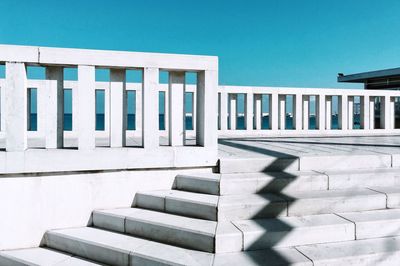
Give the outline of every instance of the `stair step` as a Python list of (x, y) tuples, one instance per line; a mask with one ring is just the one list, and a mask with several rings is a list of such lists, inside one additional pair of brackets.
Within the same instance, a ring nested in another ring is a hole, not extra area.
[(45, 266), (94, 266), (105, 265), (96, 263), (83, 259), (75, 257), (69, 254), (64, 253), (46, 248), (36, 247), (38, 248), (32, 248), (13, 250), (0, 251), (0, 265), (9, 266), (32, 266), (36, 265)]
[(345, 170), (372, 169), (387, 169), (392, 167), (392, 159), (390, 154), (354, 154), (348, 155), (344, 154), (328, 155), (304, 156), (299, 157), (291, 156), (283, 156), (279, 154), (276, 154), (271, 156), (248, 158), (220, 158), (220, 174), (231, 173), (246, 173), (263, 172), (286, 171), (295, 171), (299, 170), (304, 171), (309, 171), (313, 170), (318, 171), (324, 171), (340, 169)]
[(271, 218), (279, 216), (287, 216), (287, 201), (285, 198), (269, 193), (264, 194), (232, 195), (220, 196), (218, 204), (218, 221), (222, 221), (245, 220), (255, 218)]
[(327, 265), (331, 266), (354, 265), (360, 266), (365, 265), (398, 265), (400, 260), (400, 237), (392, 237), (390, 238), (380, 238), (333, 243), (308, 245), (296, 247), (297, 251), (298, 250), (313, 261), (315, 265)]
[(296, 191), (323, 190), (328, 190), (328, 179), (327, 175), (310, 171), (293, 171), (291, 172), (279, 172), (257, 173), (216, 174), (182, 175), (177, 176), (176, 181), (176, 188), (180, 190), (216, 195), (253, 194), (258, 193)]
[(292, 192), (286, 193), (282, 196), (288, 198), (288, 216), (298, 216), (318, 214), (324, 214), (340, 212), (367, 211), (369, 210), (386, 209), (386, 198), (384, 194), (365, 188), (358, 189), (338, 190), (299, 192)]
[(400, 169), (370, 169), (366, 170), (362, 169), (363, 170), (327, 171), (323, 171), (329, 178), (329, 189), (346, 189), (367, 187), (396, 186), (400, 186)]
[(352, 222), (356, 225), (356, 239), (363, 239), (396, 236), (400, 236), (400, 209), (388, 209), (384, 210), (378, 210), (362, 212), (341, 213), (337, 214)]
[(282, 217), (274, 219), (267, 219), (247, 220), (233, 221), (233, 223), (243, 234), (243, 242), (244, 250), (253, 250), (264, 249), (272, 247), (289, 247), (299, 245), (354, 240), (355, 238), (355, 228), (353, 223), (333, 214), (316, 215), (297, 217)]
[(392, 187), (388, 186), (386, 187), (371, 187), (372, 190), (382, 193), (385, 195), (386, 195), (387, 201), (387, 208), (400, 208), (400, 187)]
[(217, 219), (217, 212), (218, 196), (175, 190), (159, 190), (161, 191), (141, 192), (136, 193), (135, 198), (135, 207), (161, 211), (169, 213), (182, 215), (190, 217), (216, 221)]
[(261, 172), (284, 171), (294, 171), (299, 170), (299, 158), (290, 156), (281, 158), (270, 156), (272, 157), (252, 158), (221, 158), (219, 162), (219, 171), (221, 174), (232, 173), (250, 173)]
[(211, 265), (213, 260), (213, 254), (186, 249), (126, 235), (95, 228), (84, 227), (82, 228), (77, 228), (56, 230), (47, 232), (45, 236), (45, 242), (48, 247), (66, 252), (102, 263), (119, 266), (140, 265)]
[[(217, 222), (186, 217), (165, 213), (143, 209), (133, 208), (128, 208), (124, 209), (118, 209), (94, 211), (93, 216), (93, 226), (116, 231), (164, 243), (207, 252), (216, 252), (216, 247), (221, 246), (219, 250), (224, 250), (224, 252), (240, 251), (242, 244), (242, 236), (240, 231), (234, 226), (224, 225), (220, 224), (219, 228), (224, 230), (217, 230)], [(229, 244), (232, 248), (223, 247), (228, 242), (234, 242)]]
[(205, 174), (185, 175), (177, 175), (175, 181), (176, 179), (176, 189), (185, 191), (201, 193), (215, 195), (220, 195), (220, 180), (221, 174), (213, 174), (203, 173)]
[(313, 262), (294, 248), (275, 248), (271, 249), (254, 251), (238, 252), (221, 254), (217, 254), (216, 253), (213, 266), (247, 265), (245, 266), (257, 266), (261, 265), (276, 266), (290, 265), (297, 266), (312, 266)]

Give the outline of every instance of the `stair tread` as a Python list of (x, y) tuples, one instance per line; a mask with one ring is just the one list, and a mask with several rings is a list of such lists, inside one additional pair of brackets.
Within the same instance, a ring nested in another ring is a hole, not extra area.
[(370, 189), (364, 188), (354, 188), (352, 189), (329, 190), (313, 191), (293, 191), (285, 192), (282, 196), (290, 200), (292, 200), (312, 198), (318, 199), (330, 197), (328, 198), (340, 198), (345, 197), (347, 198), (352, 197), (376, 195), (377, 195), (381, 194), (377, 192)]
[[(400, 237), (389, 237), (385, 238), (379, 238), (341, 242), (309, 245), (295, 247), (301, 252), (308, 257), (315, 263), (329, 262), (333, 265), (349, 265), (350, 260), (353, 264), (350, 265), (376, 265), (376, 262), (382, 262), (381, 259), (387, 259), (397, 263), (384, 265), (394, 265), (398, 263), (400, 256)], [(395, 256), (390, 256), (390, 253), (397, 255)], [(333, 264), (335, 260), (337, 260), (337, 264)], [(371, 260), (367, 260), (369, 256)], [(385, 254), (384, 257), (381, 255)]]
[[(85, 227), (75, 228), (57, 230), (53, 230), (46, 233), (46, 242), (48, 246), (78, 255), (83, 254), (91, 260), (93, 256), (98, 260), (106, 260), (102, 262), (114, 265), (127, 265), (144, 263), (149, 261), (156, 262), (173, 263), (185, 265), (209, 265), (212, 263), (213, 255), (209, 253), (182, 248), (122, 234), (95, 228)], [(64, 242), (67, 239), (78, 242), (80, 244), (69, 245)], [(95, 250), (89, 246), (96, 246), (99, 250)], [(98, 257), (100, 251), (102, 254), (102, 258)], [(111, 254), (106, 254), (108, 250)], [(123, 260), (121, 257), (123, 254)]]
[(159, 190), (161, 191), (140, 192), (140, 193), (153, 195), (156, 196), (173, 199), (179, 199), (184, 200), (190, 202), (200, 203), (206, 205), (217, 206), (218, 200), (218, 196), (205, 194), (175, 190)]
[[(216, 230), (217, 222), (213, 221), (206, 220), (187, 217), (178, 215), (155, 211), (137, 208), (120, 208), (122, 209), (100, 210), (96, 210), (93, 215), (99, 214), (115, 216), (125, 219), (133, 221), (138, 221), (160, 226), (172, 228), (181, 230), (188, 231), (200, 234), (204, 234), (214, 236)], [(94, 222), (96, 226), (95, 218)]]
[(234, 265), (242, 265), (251, 266), (266, 265), (267, 261), (269, 266), (295, 265), (298, 266), (312, 266), (313, 264), (310, 260), (294, 248), (273, 248), (275, 249), (270, 249), (253, 251), (237, 252), (221, 254), (217, 254), (216, 253), (213, 266)]
[(271, 232), (272, 231), (292, 231), (300, 228), (311, 227), (321, 227), (339, 225), (348, 224), (352, 225), (352, 223), (334, 214), (319, 214), (317, 215), (310, 215), (298, 217), (283, 217), (263, 219), (244, 220), (232, 221), (240, 230), (244, 232), (265, 231)]
[(351, 221), (356, 223), (367, 222), (381, 221), (388, 220), (400, 220), (400, 209), (386, 209), (382, 210), (377, 210), (367, 211), (357, 212), (339, 213), (337, 214)]
[(54, 266), (86, 266), (105, 265), (89, 261), (81, 258), (73, 257), (72, 255), (53, 250), (46, 248), (37, 247), (35, 248), (20, 249), (12, 250), (0, 251), (0, 265), (13, 265), (13, 263), (22, 263), (25, 265), (31, 265)]

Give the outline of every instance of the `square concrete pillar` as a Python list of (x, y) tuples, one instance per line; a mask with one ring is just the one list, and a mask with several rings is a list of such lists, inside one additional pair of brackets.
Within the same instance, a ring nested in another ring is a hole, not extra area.
[(370, 122), (369, 111), (370, 113), (369, 106), (369, 96), (362, 96), (360, 99), (360, 109), (361, 113), (360, 118), (361, 121), (360, 122), (362, 129), (370, 129)]
[(136, 98), (135, 107), (135, 130), (138, 132), (142, 132), (142, 128), (143, 128), (142, 124), (143, 118), (142, 120), (143, 115), (142, 112), (143, 108), (142, 103), (143, 98), (142, 93), (142, 88), (137, 88), (135, 91), (136, 95), (135, 100)]
[(279, 94), (275, 93), (274, 93), (270, 95), (270, 127), (272, 131), (280, 129), (279, 128)]
[(395, 127), (395, 97), (387, 97), (391, 100), (389, 102), (390, 106), (389, 110), (390, 118), (388, 122), (389, 122), (389, 129), (394, 129)]
[(254, 121), (255, 129), (257, 130), (261, 130), (262, 128), (262, 115), (263, 117), (262, 108), (262, 94), (255, 94), (254, 97)]
[(379, 127), (382, 129), (391, 129), (392, 124), (392, 117), (394, 117), (394, 112), (392, 115), (391, 110), (391, 97), (389, 96), (383, 96), (381, 97), (380, 122), (381, 126)]
[(349, 96), (348, 99), (348, 107), (347, 109), (348, 113), (347, 120), (348, 124), (347, 128), (350, 130), (353, 130), (354, 126), (354, 98), (353, 96)]
[(326, 116), (325, 119), (325, 127), (327, 130), (331, 130), (332, 128), (332, 96), (326, 96), (325, 111)]
[(349, 109), (348, 111), (348, 96), (346, 95), (341, 95), (343, 96), (339, 96), (338, 103), (338, 127), (342, 130), (347, 130), (348, 128), (348, 121), (347, 121)]
[(1, 89), (0, 94), (0, 115), (1, 113), (0, 120), (0, 130), (3, 132), (5, 132), (6, 126), (5, 127), (6, 122), (5, 118), (6, 110), (6, 92), (5, 83), (0, 89)]
[(248, 92), (246, 95), (246, 106), (245, 113), (246, 129), (247, 131), (251, 131), (253, 130), (254, 112), (253, 114), (254, 108), (254, 95), (252, 92)]
[(232, 130), (236, 130), (237, 128), (236, 122), (237, 120), (237, 94), (229, 94), (229, 129)]
[(96, 87), (95, 80), (95, 66), (78, 65), (78, 88), (77, 86), (78, 93), (77, 106), (78, 126), (77, 130), (78, 138), (78, 149), (83, 150), (89, 150), (95, 148), (95, 91)]
[(310, 96), (306, 95), (304, 95), (302, 101), (303, 105), (302, 106), (303, 115), (302, 124), (302, 129), (304, 130), (308, 130), (309, 128), (309, 118), (310, 100)]
[(169, 85), (168, 89), (169, 99), (169, 144), (172, 146), (183, 146), (185, 138), (185, 130), (184, 126), (185, 122), (184, 101), (185, 91), (185, 72), (169, 72)]
[(321, 131), (325, 130), (326, 125), (325, 121), (326, 117), (326, 96), (324, 95), (316, 95), (316, 128)]
[(144, 68), (143, 73), (142, 103), (142, 142), (144, 148), (150, 150), (155, 149), (159, 147), (159, 130), (158, 123), (159, 119), (158, 114), (158, 103), (159, 95), (158, 97), (159, 75), (159, 68)]
[(197, 73), (197, 109), (196, 138), (197, 145), (206, 147), (212, 149), (216, 151), (217, 147), (217, 110), (217, 102), (218, 80), (218, 71), (212, 70), (205, 70)]
[(281, 130), (285, 130), (286, 120), (286, 95), (279, 95), (279, 129)]
[(6, 62), (6, 76), (5, 93), (6, 105), (4, 117), (6, 124), (6, 151), (23, 151), (27, 149), (27, 116), (28, 112), (27, 107), (27, 77), (25, 63)]
[(298, 130), (302, 130), (303, 112), (303, 95), (299, 94), (297, 94), (293, 96), (294, 98), (293, 105), (293, 124), (295, 129)]
[(372, 96), (370, 97), (369, 98), (369, 121), (370, 129), (375, 129), (375, 98), (376, 97)]
[(110, 88), (109, 92), (110, 98), (110, 147), (122, 147), (126, 146), (126, 135), (127, 123), (126, 90), (126, 71), (123, 69), (110, 69)]
[[(45, 91), (45, 109), (46, 113), (45, 118), (45, 130), (46, 142), (45, 146), (47, 149), (62, 148), (63, 146), (64, 133), (63, 129), (64, 123), (64, 71), (63, 67), (55, 66), (47, 66), (46, 69), (46, 79), (48, 80), (47, 87)], [(38, 93), (40, 98), (42, 98), (40, 90)]]

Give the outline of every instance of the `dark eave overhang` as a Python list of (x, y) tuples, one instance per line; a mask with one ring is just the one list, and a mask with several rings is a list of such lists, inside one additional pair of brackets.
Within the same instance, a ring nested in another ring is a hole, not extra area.
[(359, 73), (355, 74), (343, 75), (339, 74), (337, 78), (338, 82), (345, 82), (362, 83), (366, 83), (368, 80), (375, 79), (394, 77), (400, 77), (400, 68), (395, 68), (391, 69), (382, 70)]

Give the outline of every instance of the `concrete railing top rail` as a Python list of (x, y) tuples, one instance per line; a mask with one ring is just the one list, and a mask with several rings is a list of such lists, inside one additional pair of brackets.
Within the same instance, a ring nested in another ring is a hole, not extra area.
[(164, 70), (183, 70), (188, 71), (211, 70), (218, 70), (218, 57), (214, 56), (192, 55), (174, 54), (134, 52), (103, 50), (76, 49), (66, 48), (41, 47), (31, 46), (5, 45), (0, 45), (0, 62), (22, 62), (30, 64), (67, 66), (80, 65), (85, 65), (109, 68), (139, 68), (152, 67)]

